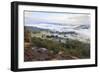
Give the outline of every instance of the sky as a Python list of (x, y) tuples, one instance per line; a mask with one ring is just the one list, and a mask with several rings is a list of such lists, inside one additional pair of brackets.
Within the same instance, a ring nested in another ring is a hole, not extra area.
[(35, 11), (24, 11), (24, 19), (25, 25), (32, 24), (37, 24), (44, 23), (53, 24), (51, 23), (55, 24), (53, 23), (63, 25), (63, 24), (66, 25), (64, 24), (69, 25), (74, 25), (78, 24), (76, 25), (87, 24), (85, 25), (90, 24), (90, 14), (81, 13), (77, 13), (65, 12), (49, 12)]

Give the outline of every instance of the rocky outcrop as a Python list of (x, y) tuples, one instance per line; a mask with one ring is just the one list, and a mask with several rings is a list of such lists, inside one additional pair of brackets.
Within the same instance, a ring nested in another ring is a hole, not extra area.
[(73, 56), (67, 55), (60, 51), (59, 53), (55, 54), (51, 51), (47, 50), (49, 49), (43, 48), (34, 47), (31, 49), (25, 49), (24, 52), (24, 61), (40, 61), (53, 60), (63, 60), (74, 59), (78, 59), (78, 58)]

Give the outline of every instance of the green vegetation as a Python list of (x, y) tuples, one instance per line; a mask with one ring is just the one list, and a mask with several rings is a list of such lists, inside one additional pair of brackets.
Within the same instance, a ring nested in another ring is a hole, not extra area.
[(37, 47), (41, 47), (39, 48), (43, 47), (46, 48), (50, 51), (53, 51), (54, 54), (56, 54), (61, 51), (63, 51), (65, 55), (76, 56), (74, 57), (83, 58), (90, 58), (90, 44), (81, 42), (77, 40), (68, 39), (67, 38), (66, 43), (63, 43), (50, 40), (46, 39), (36, 38), (38, 37), (33, 37), (32, 40), (32, 46)]

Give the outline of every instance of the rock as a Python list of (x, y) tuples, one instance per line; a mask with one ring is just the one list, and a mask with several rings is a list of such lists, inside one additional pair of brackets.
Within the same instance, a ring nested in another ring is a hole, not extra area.
[(24, 61), (32, 61), (33, 55), (32, 49), (28, 48), (29, 49), (24, 49)]
[(24, 54), (24, 61), (40, 61), (53, 60), (67, 60), (71, 59), (69, 60), (74, 59), (79, 59), (77, 57), (69, 55), (67, 55), (64, 53), (63, 52), (63, 51), (58, 52), (58, 54), (55, 54), (51, 51), (45, 48), (34, 47), (31, 49), (32, 48), (25, 49)]

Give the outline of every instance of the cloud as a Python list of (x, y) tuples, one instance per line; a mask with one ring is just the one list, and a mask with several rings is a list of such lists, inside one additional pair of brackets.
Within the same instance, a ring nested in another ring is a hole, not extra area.
[(90, 15), (88, 14), (82, 14), (78, 13), (80, 14), (76, 13), (69, 13), (65, 12), (67, 13), (63, 12), (40, 12), (34, 11), (36, 12), (32, 11), (34, 12), (26, 11), (25, 11), (24, 15), (25, 13), (25, 24), (29, 24), (40, 23), (51, 23), (64, 24), (71, 24), (69, 25), (73, 24), (71, 25), (82, 24), (90, 24)]

